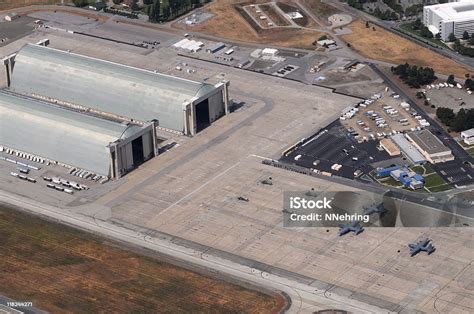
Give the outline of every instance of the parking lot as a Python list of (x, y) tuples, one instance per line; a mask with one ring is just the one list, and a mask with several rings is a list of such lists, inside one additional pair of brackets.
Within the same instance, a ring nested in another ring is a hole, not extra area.
[(474, 171), (469, 164), (464, 164), (458, 160), (448, 161), (449, 162), (440, 163), (432, 165), (433, 169), (434, 169), (448, 182), (454, 185), (460, 186), (472, 184), (474, 176)]
[(361, 137), (374, 138), (382, 138), (386, 134), (397, 132), (404, 132), (409, 131), (421, 125), (418, 119), (422, 120), (418, 113), (396, 95), (388, 92), (382, 92), (375, 95), (380, 99), (370, 99), (360, 104), (355, 115), (351, 115), (347, 118), (341, 117), (342, 124), (349, 130), (355, 130)]
[(437, 88), (425, 89), (425, 94), (430, 103), (436, 107), (445, 107), (453, 109), (455, 113), (462, 108), (467, 109), (474, 109), (474, 95), (467, 93), (466, 89), (462, 88), (462, 89), (455, 87), (445, 87), (443, 88)]
[(37, 200), (52, 200), (56, 203), (69, 203), (78, 197), (82, 197), (94, 195), (101, 190), (109, 188), (109, 184), (102, 184), (98, 181), (92, 180), (92, 176), (87, 177), (75, 175), (69, 173), (69, 169), (59, 165), (31, 160), (7, 153), (4, 151), (0, 153), (0, 188), (8, 191), (11, 190), (24, 191), (29, 195), (33, 194)]
[(5, 14), (0, 14), (0, 47), (4, 46), (18, 39), (31, 33), (34, 29), (34, 18), (23, 16), (11, 22), (4, 21)]
[(272, 74), (278, 76), (283, 77), (299, 69), (299, 66), (291, 65), (287, 65), (282, 67), (274, 73)]
[[(374, 140), (358, 143), (352, 135), (348, 134), (344, 127), (336, 120), (326, 128), (327, 131), (323, 130), (307, 142), (286, 156), (282, 158), (282, 161), (318, 171), (325, 172), (326, 175), (330, 174), (345, 177), (351, 179), (355, 178), (354, 173), (358, 170), (362, 171), (357, 177), (363, 174), (367, 174), (374, 169), (371, 164), (392, 159), (385, 151), (377, 148), (378, 142)], [(339, 170), (332, 168), (335, 164), (341, 165)]]

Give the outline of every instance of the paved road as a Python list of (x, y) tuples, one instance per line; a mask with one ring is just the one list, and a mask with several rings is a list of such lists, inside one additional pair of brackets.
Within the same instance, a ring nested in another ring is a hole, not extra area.
[(409, 40), (415, 41), (419, 44), (435, 52), (443, 55), (458, 62), (467, 66), (474, 69), (474, 58), (467, 57), (459, 54), (447, 48), (444, 48), (440, 46), (436, 45), (432, 43), (426, 43), (424, 39), (418, 36), (412, 35), (413, 34), (408, 35), (401, 29), (400, 29), (398, 25), (390, 25), (389, 23), (382, 21), (378, 21), (376, 24), (384, 28), (408, 39)]
[[(152, 238), (141, 233), (103, 221), (95, 220), (89, 217), (75, 215), (59, 208), (42, 204), (35, 201), (5, 192), (0, 190), (0, 203), (5, 203), (34, 214), (52, 219), (57, 222), (113, 239), (132, 246), (149, 249), (171, 257), (191, 263), (215, 273), (236, 278), (242, 281), (274, 291), (282, 291), (290, 297), (292, 302), (288, 313), (300, 313), (313, 312), (314, 306), (332, 308), (339, 308), (356, 313), (385, 313), (391, 311), (386, 309), (360, 301), (354, 299), (353, 292), (333, 285), (323, 290), (316, 285), (317, 280), (306, 282), (299, 281), (278, 275), (272, 274), (260, 269), (240, 264), (218, 256), (214, 256), (203, 251), (178, 245), (163, 237)], [(388, 305), (392, 309), (398, 306), (389, 302), (366, 296), (369, 301)], [(340, 295), (335, 291), (343, 291)]]

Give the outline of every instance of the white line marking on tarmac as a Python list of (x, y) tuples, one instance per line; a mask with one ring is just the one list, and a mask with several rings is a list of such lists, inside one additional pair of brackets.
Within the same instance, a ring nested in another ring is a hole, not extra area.
[(203, 184), (192, 191), (175, 202), (160, 212), (160, 214), (164, 212), (170, 208), (176, 205), (182, 201), (195, 193), (215, 180), (225, 174), (232, 169), (237, 166), (240, 162), (238, 162), (236, 163), (219, 174)]

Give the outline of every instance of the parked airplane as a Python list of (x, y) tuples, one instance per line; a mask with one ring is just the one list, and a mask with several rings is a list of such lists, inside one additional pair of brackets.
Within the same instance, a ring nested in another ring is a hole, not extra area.
[(239, 195), (237, 199), (238, 199), (238, 200), (247, 202), (250, 200), (246, 197), (240, 196)]
[(408, 245), (410, 249), (410, 253), (412, 257), (419, 253), (419, 252), (423, 251), (427, 252), (428, 255), (432, 254), (436, 249), (430, 242), (431, 240), (426, 238), (426, 239), (420, 241), (416, 243), (414, 243), (408, 244)]
[(365, 206), (363, 208), (364, 210), (363, 215), (371, 215), (375, 213), (379, 213), (381, 215), (388, 211), (386, 210), (382, 203), (377, 205)]
[(359, 221), (352, 221), (351, 223), (345, 224), (340, 224), (339, 227), (340, 228), (339, 232), (339, 236), (342, 236), (350, 232), (354, 232), (357, 235), (364, 231), (364, 228), (360, 225)]

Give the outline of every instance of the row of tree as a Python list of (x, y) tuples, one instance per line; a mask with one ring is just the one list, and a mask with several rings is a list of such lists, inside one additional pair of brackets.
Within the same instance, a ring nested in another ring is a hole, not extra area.
[(471, 78), (467, 78), (469, 79), (466, 79), (464, 86), (465, 84), (465, 88), (470, 89), (468, 90), (474, 91), (474, 80), (471, 79)]
[(413, 31), (418, 31), (420, 36), (431, 39), (432, 38), (434, 37), (432, 32), (422, 23), (420, 19), (417, 19), (410, 25)]
[[(144, 10), (148, 15), (151, 22), (158, 22), (171, 20), (207, 2), (212, 0), (143, 0)], [(138, 0), (112, 0), (113, 4), (118, 4), (122, 3), (129, 7), (133, 11), (137, 11), (141, 9), (138, 4)], [(81, 7), (94, 4), (98, 0), (72, 0), (76, 6)], [(118, 14), (117, 11), (109, 10), (109, 12)], [(136, 16), (132, 11), (131, 15)], [(106, 0), (100, 0), (103, 2)]]
[(88, 5), (92, 5), (96, 3), (98, 1), (94, 0), (72, 0), (73, 4), (78, 7), (83, 7)]
[[(458, 39), (457, 39), (453, 33), (451, 33), (448, 38), (449, 42), (453, 42), (452, 49), (463, 55), (469, 56), (470, 57), (474, 57), (474, 48), (466, 46)], [(473, 46), (474, 44), (474, 32), (470, 37), (469, 34), (466, 30), (462, 35), (463, 40), (467, 41), (467, 45)]]
[(146, 11), (148, 15), (151, 22), (160, 22), (170, 20), (191, 10), (203, 4), (212, 0), (145, 0), (146, 7)]
[(376, 17), (381, 19), (384, 20), (397, 20), (398, 18), (398, 14), (393, 11), (389, 10), (387, 10), (383, 11), (378, 8), (380, 7), (376, 7), (371, 13)]
[(411, 87), (418, 88), (423, 85), (431, 84), (437, 78), (433, 69), (428, 67), (419, 67), (415, 65), (410, 65), (406, 63), (391, 68), (392, 73), (400, 77), (405, 83)]
[(459, 110), (457, 114), (454, 113), (453, 109), (443, 107), (439, 107), (436, 111), (436, 115), (441, 122), (447, 126), (452, 130), (456, 132), (459, 132), (473, 128), (474, 128), (474, 109), (470, 109), (466, 110), (463, 108)]

